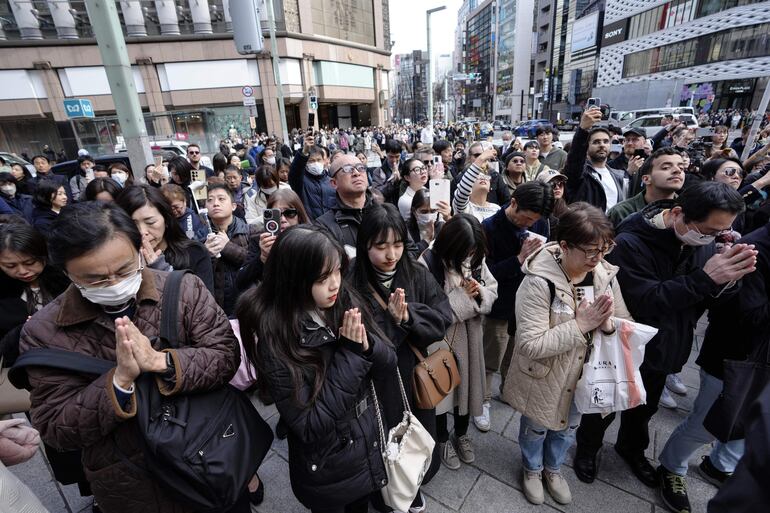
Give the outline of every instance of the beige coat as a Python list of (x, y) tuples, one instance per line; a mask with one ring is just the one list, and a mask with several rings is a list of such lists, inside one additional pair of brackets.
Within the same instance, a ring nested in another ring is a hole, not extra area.
[[(497, 281), (489, 270), (484, 259), (482, 263), (481, 275), (480, 302), (470, 298), (462, 286), (462, 279), (455, 271), (446, 271), (445, 276), (444, 292), (447, 294), (453, 315), (453, 323), (447, 330), (446, 341), (450, 343), (457, 357), (461, 381), (457, 388), (436, 407), (437, 415), (452, 410), (452, 406), (458, 407), (460, 415), (470, 414), (474, 416), (482, 415), (486, 371), (484, 359), (482, 317), (489, 313), (497, 297)], [(420, 258), (419, 262), (425, 265), (424, 259)]]
[[(575, 291), (553, 256), (560, 251), (558, 243), (550, 243), (527, 259), (522, 267), (525, 277), (516, 294), (516, 323), (515, 348), (503, 391), (503, 399), (519, 412), (549, 429), (556, 431), (566, 429), (569, 411), (573, 400), (575, 386), (580, 376), (589, 341), (580, 331), (575, 320)], [(614, 317), (632, 320), (624, 302), (615, 276), (619, 268), (602, 260), (594, 270), (594, 290), (595, 298), (608, 291), (612, 296), (614, 301)], [(547, 281), (554, 283), (555, 295), (553, 303), (549, 305), (551, 295)]]

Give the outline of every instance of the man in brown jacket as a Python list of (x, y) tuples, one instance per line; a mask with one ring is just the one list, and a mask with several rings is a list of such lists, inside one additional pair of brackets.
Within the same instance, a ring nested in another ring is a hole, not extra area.
[(159, 390), (166, 395), (208, 390), (227, 384), (239, 365), (238, 343), (225, 315), (199, 278), (189, 274), (182, 279), (177, 327), (183, 348), (157, 351), (164, 283), (167, 274), (144, 267), (140, 254), (141, 237), (132, 219), (116, 206), (87, 202), (63, 210), (49, 240), (50, 256), (54, 265), (61, 267), (72, 280), (72, 285), (60, 296), (32, 317), (22, 330), (20, 348), (22, 353), (33, 348), (54, 348), (114, 361), (117, 366), (98, 378), (51, 368), (29, 367), (28, 375), (31, 386), (31, 420), (46, 442), (57, 449), (69, 450), (82, 449), (82, 462), (96, 501), (105, 513), (142, 513), (187, 512), (185, 506), (178, 504), (143, 470), (144, 460), (135, 422), (137, 407), (133, 382), (142, 373), (155, 372)]

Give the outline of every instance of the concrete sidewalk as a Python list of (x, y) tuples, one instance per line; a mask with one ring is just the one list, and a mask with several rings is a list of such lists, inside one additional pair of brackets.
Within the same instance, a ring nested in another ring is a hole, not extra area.
[[(572, 490), (573, 503), (567, 506), (558, 505), (547, 494), (544, 506), (534, 506), (528, 503), (521, 491), (521, 457), (517, 442), (520, 415), (502, 402), (494, 400), (492, 406), (492, 429), (487, 433), (481, 433), (471, 426), (470, 433), (477, 456), (473, 465), (463, 465), (460, 470), (451, 471), (443, 467), (424, 490), (427, 496), (428, 513), (460, 512), (464, 513), (547, 512), (555, 511), (597, 513), (660, 513), (666, 511), (656, 493), (639, 482), (612, 448), (619, 423), (617, 419), (608, 430), (600, 460), (599, 476), (595, 483), (587, 485), (577, 480), (570, 467), (563, 470)], [(76, 485), (62, 486), (54, 481), (42, 452), (31, 460), (11, 468), (38, 496), (52, 513), (67, 513), (90, 512), (91, 499), (80, 498)], [(287, 442), (276, 440), (272, 449), (258, 472), (266, 485), (266, 497), (263, 504), (254, 510), (263, 513), (298, 513), (307, 511), (294, 499), (289, 481)], [(697, 338), (690, 360), (680, 376), (689, 389), (686, 397), (676, 396), (679, 410), (660, 409), (651, 422), (651, 445), (646, 455), (655, 463), (669, 435), (691, 408), (698, 389), (698, 368), (694, 364), (699, 347)], [(714, 487), (701, 479), (695, 468), (709, 449), (705, 447), (692, 461), (688, 479), (688, 489), (693, 513), (705, 513), (707, 501), (717, 492)], [(263, 416), (273, 428), (279, 418), (274, 407), (258, 406)], [(566, 463), (571, 465), (574, 448)], [(703, 332), (702, 323), (698, 331)]]

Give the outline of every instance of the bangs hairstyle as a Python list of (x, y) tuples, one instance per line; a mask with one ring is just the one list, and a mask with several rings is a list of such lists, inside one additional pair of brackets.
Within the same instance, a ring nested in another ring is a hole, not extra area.
[(306, 224), (310, 222), (309, 218), (302, 202), (298, 195), (292, 190), (287, 188), (281, 189), (280, 188), (271, 194), (266, 203), (266, 208), (274, 208), (277, 203), (283, 203), (297, 210), (298, 216), (299, 224)]
[(721, 166), (729, 162), (734, 163), (741, 171), (740, 176), (742, 180), (745, 176), (744, 168), (740, 160), (735, 158), (714, 158), (706, 161), (701, 168), (701, 174), (705, 180), (710, 181), (714, 180), (717, 172)]
[(404, 276), (407, 282), (411, 282), (413, 272), (410, 259), (406, 251), (406, 246), (409, 239), (406, 225), (396, 207), (391, 204), (371, 205), (365, 210), (357, 236), (355, 265), (353, 273), (355, 283), (358, 290), (368, 291), (370, 286), (374, 288), (386, 302), (390, 292), (379, 283), (375, 269), (368, 256), (368, 250), (373, 246), (386, 242), (392, 232), (395, 242), (401, 242), (404, 247), (404, 251), (396, 266), (396, 273)]
[(86, 201), (74, 204), (62, 210), (52, 224), (48, 240), (48, 246), (49, 256), (52, 264), (64, 270), (66, 262), (84, 255), (100, 247), (105, 243), (120, 235), (125, 237), (138, 253), (142, 243), (142, 237), (135, 223), (128, 213), (114, 203), (107, 203)]
[(58, 192), (60, 188), (66, 190), (64, 186), (57, 181), (50, 179), (42, 179), (37, 181), (37, 185), (32, 198), (34, 204), (39, 207), (52, 208), (53, 198)]
[(436, 237), (432, 251), (441, 259), (445, 266), (461, 275), (463, 274), (462, 265), (466, 258), (471, 257), (471, 270), (477, 270), (481, 265), (483, 259), (487, 253), (487, 244), (485, 234), (479, 221), (473, 216), (469, 214), (457, 214), (444, 224)]
[[(300, 346), (302, 323), (316, 306), (312, 296), (313, 285), (329, 276), (339, 264), (342, 279), (337, 300), (333, 306), (323, 312), (327, 326), (335, 333), (341, 325), (345, 311), (355, 306), (360, 309), (367, 332), (380, 333), (364, 300), (345, 281), (348, 259), (341, 245), (322, 228), (314, 225), (299, 225), (290, 228), (280, 234), (275, 242), (265, 263), (262, 282), (243, 293), (237, 302), (236, 311), (246, 355), (251, 363), (258, 369), (258, 384), (262, 392), (267, 392), (267, 385), (259, 376), (265, 375), (266, 369), (263, 363), (266, 358), (277, 359), (285, 365), (294, 384), (294, 401), (301, 407), (306, 407), (313, 403), (321, 390), (325, 377), (326, 365), (320, 349)], [(308, 375), (313, 381), (313, 389), (309, 397), (299, 397), (301, 385)], [(259, 355), (255, 341), (259, 339)]]
[(556, 241), (560, 242), (564, 241), (567, 245), (573, 247), (590, 245), (600, 241), (600, 245), (606, 245), (613, 241), (614, 231), (612, 223), (601, 210), (585, 202), (577, 202), (570, 205), (566, 212), (559, 218)]

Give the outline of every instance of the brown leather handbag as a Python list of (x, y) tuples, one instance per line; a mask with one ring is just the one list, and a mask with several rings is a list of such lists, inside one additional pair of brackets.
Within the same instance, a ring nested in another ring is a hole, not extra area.
[[(457, 329), (456, 324), (452, 337), (452, 342), (447, 342), (449, 349), (440, 348), (425, 358), (419, 350), (410, 344), (408, 344), (419, 361), (414, 368), (412, 378), (412, 386), (416, 407), (420, 409), (433, 409), (459, 385), (461, 380), (455, 355), (452, 348)], [(370, 287), (371, 292), (378, 304), (387, 312), (389, 307), (374, 289)]]
[[(410, 344), (411, 348), (418, 360), (413, 372), (412, 383), (413, 392), (415, 399), (416, 407), (420, 409), (433, 409), (459, 385), (461, 380), (455, 355), (452, 349), (452, 344), (448, 343), (449, 349), (440, 348), (425, 358), (420, 351)], [(456, 325), (451, 342), (454, 342), (454, 335), (458, 327)]]

